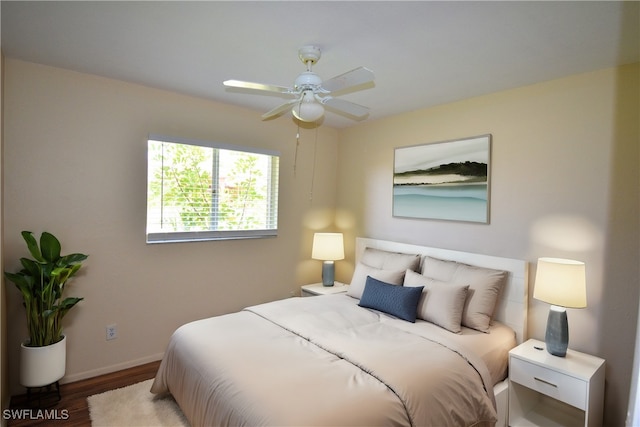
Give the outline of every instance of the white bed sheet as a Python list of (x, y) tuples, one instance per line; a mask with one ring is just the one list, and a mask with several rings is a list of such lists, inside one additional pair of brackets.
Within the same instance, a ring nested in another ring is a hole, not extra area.
[(410, 324), (387, 315), (381, 314), (388, 317), (389, 321), (394, 322), (397, 328), (410, 331), (436, 340), (452, 341), (477, 355), (485, 362), (494, 385), (505, 379), (508, 372), (508, 352), (516, 346), (516, 333), (509, 327), (494, 320), (489, 329), (489, 333), (480, 332), (463, 326), (460, 334), (456, 334), (434, 324), (418, 319), (415, 324)]
[(450, 339), (452, 334), (427, 338), (428, 325), (408, 323), (376, 311), (359, 308), (356, 300), (344, 294), (310, 298), (294, 298), (251, 307), (238, 313), (193, 322), (178, 329), (172, 338), (152, 388), (153, 393), (171, 392), (189, 420), (196, 425), (491, 425), (496, 417), (492, 378), (481, 357), (468, 351), (468, 347)]

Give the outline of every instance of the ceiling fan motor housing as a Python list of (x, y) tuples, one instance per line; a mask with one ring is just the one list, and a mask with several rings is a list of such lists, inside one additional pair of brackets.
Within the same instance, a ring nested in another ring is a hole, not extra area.
[(300, 74), (296, 79), (294, 83), (294, 89), (302, 91), (308, 89), (318, 89), (322, 83), (322, 79), (315, 73), (310, 71), (307, 71)]

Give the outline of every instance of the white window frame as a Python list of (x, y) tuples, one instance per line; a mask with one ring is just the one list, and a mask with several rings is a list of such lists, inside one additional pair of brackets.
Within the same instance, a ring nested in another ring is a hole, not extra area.
[[(163, 232), (146, 232), (146, 240), (148, 244), (203, 241), (276, 237), (278, 232), (279, 196), (279, 164), (280, 152), (268, 149), (242, 146), (215, 142), (191, 139), (155, 134), (149, 134), (147, 140), (147, 181), (149, 170), (148, 145), (150, 141), (155, 141), (191, 145), (217, 149), (222, 149), (272, 156), (278, 159), (276, 166), (271, 168), (271, 176), (267, 177), (271, 189), (270, 194), (277, 200), (268, 202), (269, 206), (276, 210), (275, 214), (270, 217), (274, 221), (273, 228), (263, 229), (221, 230), (195, 231)], [(148, 202), (149, 182), (147, 182), (146, 194)], [(219, 177), (215, 173), (212, 181), (216, 182)], [(147, 207), (145, 225), (148, 221), (148, 205)]]

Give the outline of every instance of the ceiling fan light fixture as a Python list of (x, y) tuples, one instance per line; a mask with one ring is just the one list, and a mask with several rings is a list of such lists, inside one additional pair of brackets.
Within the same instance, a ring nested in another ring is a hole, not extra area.
[(324, 109), (323, 105), (316, 101), (315, 97), (312, 91), (305, 91), (300, 102), (297, 102), (292, 109), (292, 114), (298, 119), (305, 122), (314, 122), (320, 119), (324, 114)]

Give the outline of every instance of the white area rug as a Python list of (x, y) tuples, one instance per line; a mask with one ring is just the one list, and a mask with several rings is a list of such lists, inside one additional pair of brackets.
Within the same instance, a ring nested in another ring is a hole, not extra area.
[(87, 399), (93, 427), (162, 427), (167, 426), (188, 427), (189, 424), (171, 395), (155, 395), (149, 391), (153, 380), (148, 380), (133, 385), (90, 396)]

